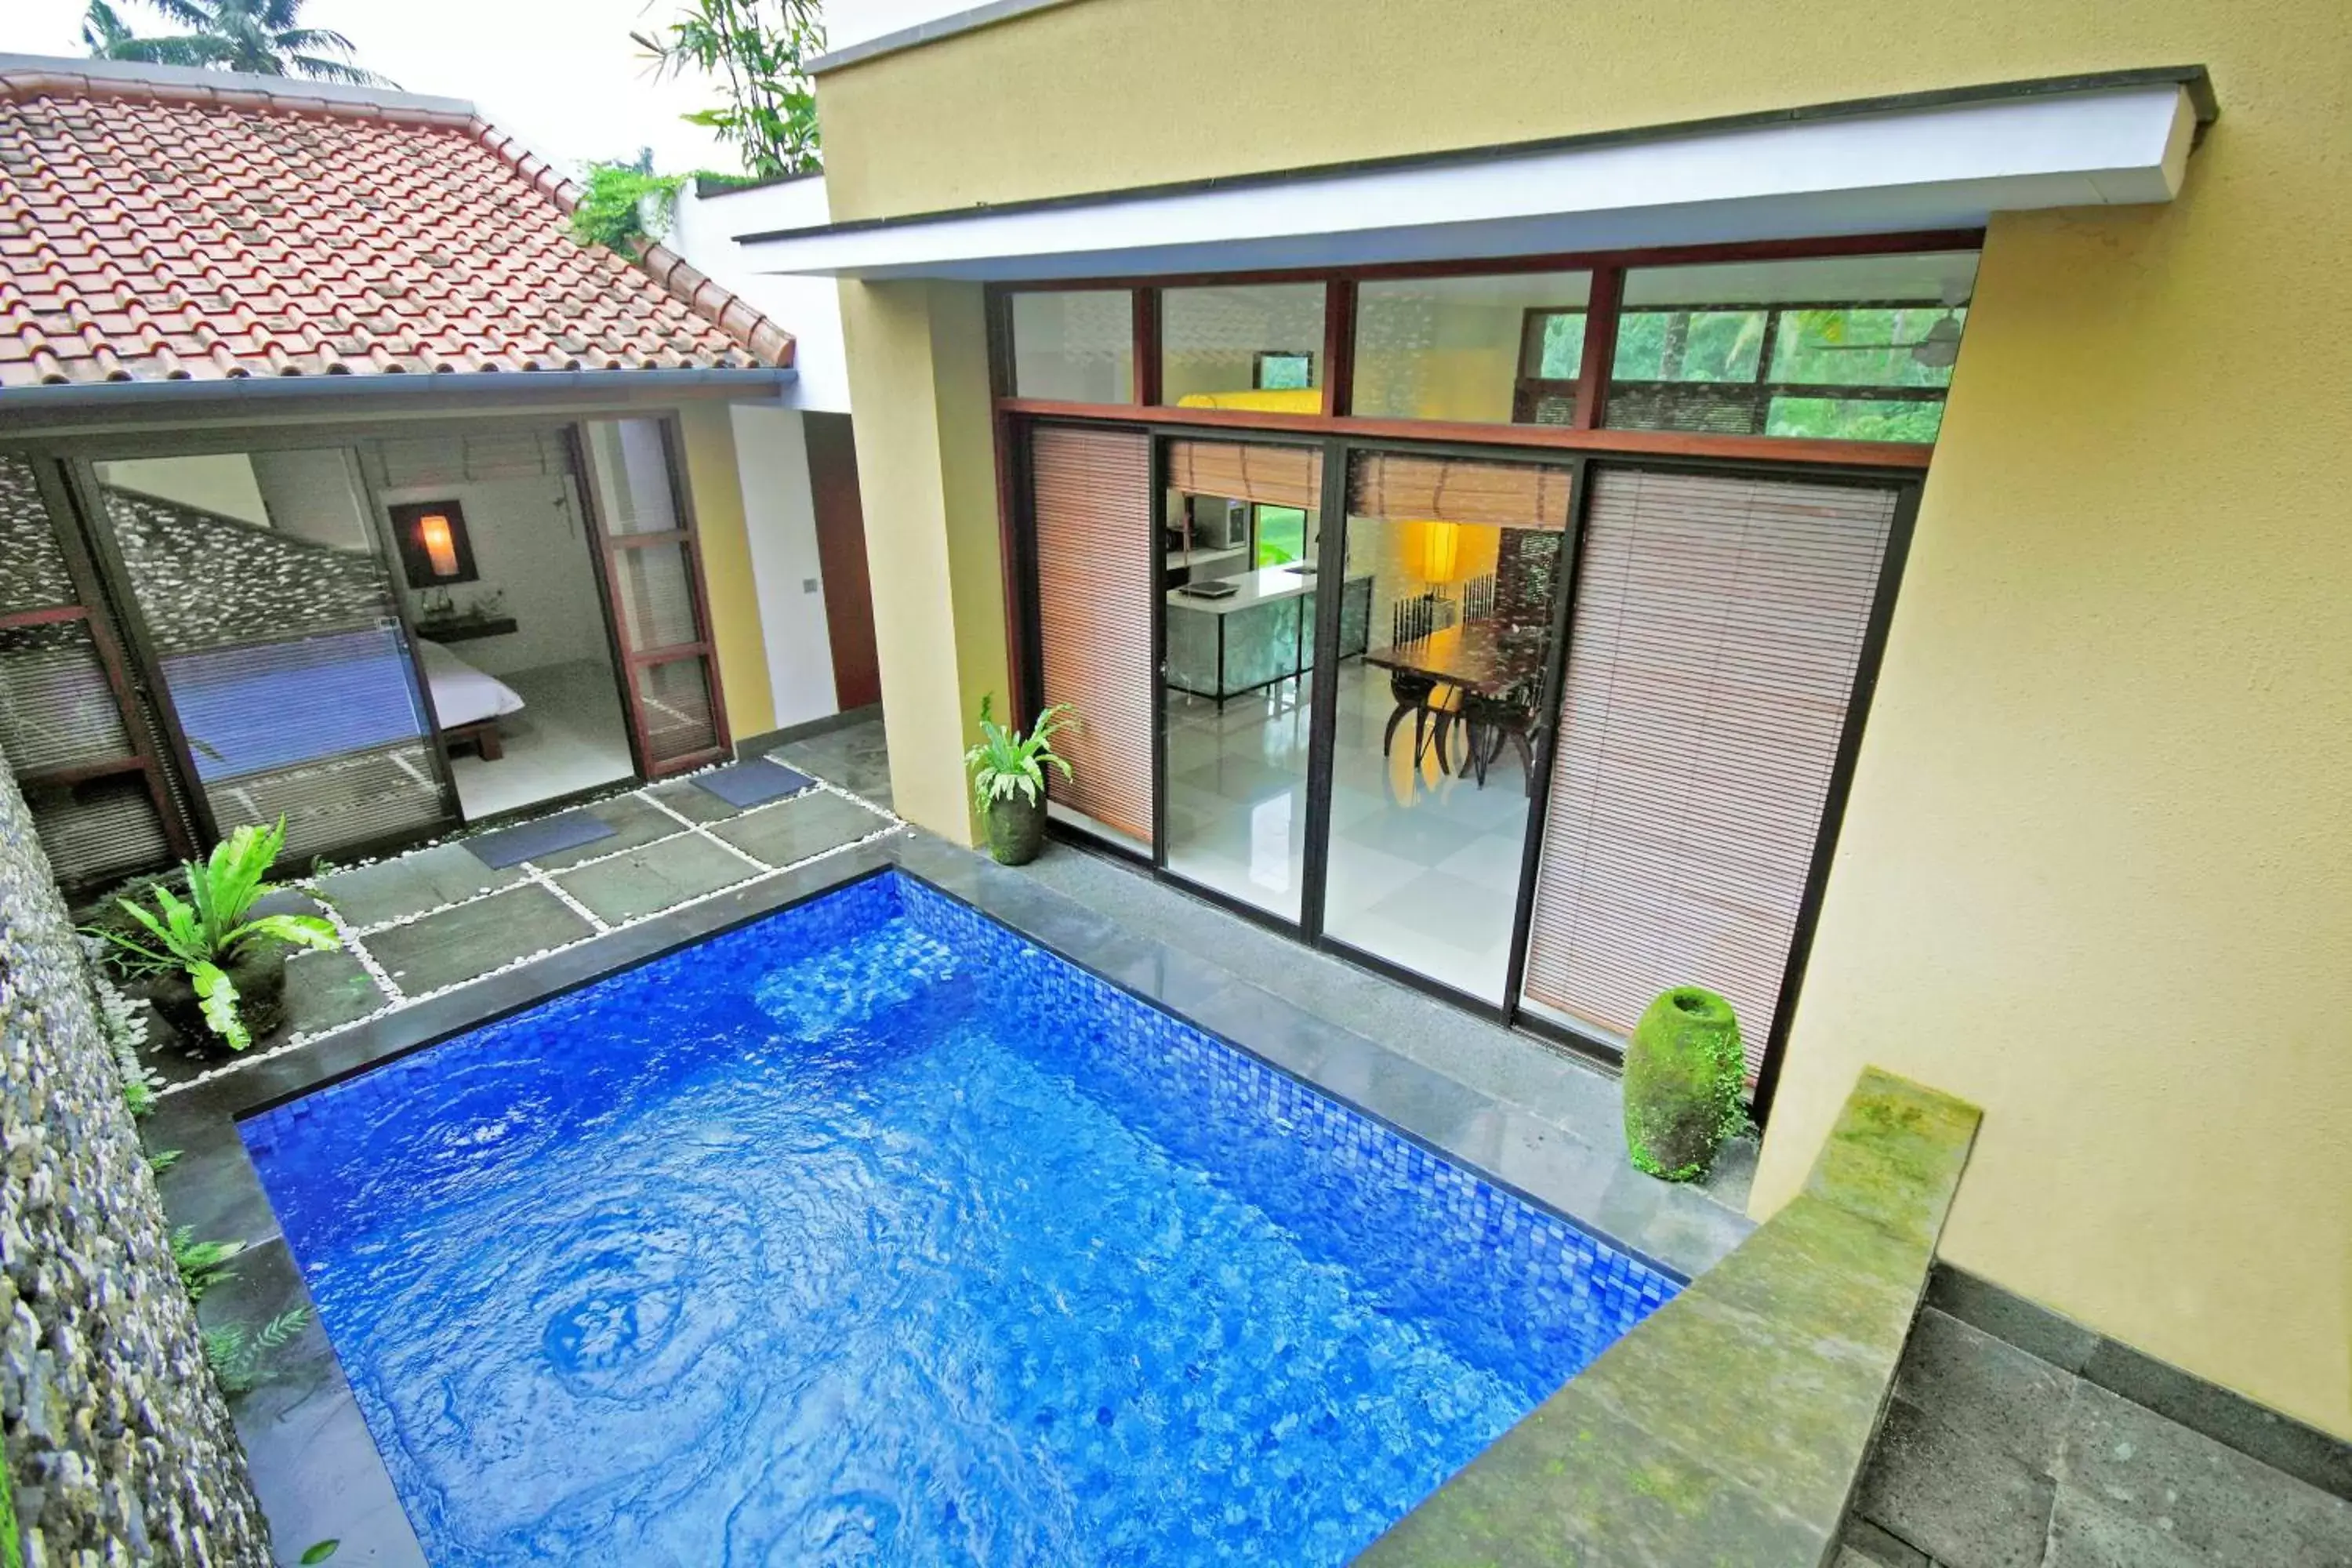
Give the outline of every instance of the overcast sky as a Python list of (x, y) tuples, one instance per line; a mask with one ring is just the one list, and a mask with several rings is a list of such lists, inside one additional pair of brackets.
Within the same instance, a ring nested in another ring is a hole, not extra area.
[[(495, 122), (555, 158), (572, 161), (629, 157), (648, 145), (664, 171), (736, 168), (736, 161), (709, 132), (679, 120), (681, 114), (717, 101), (717, 92), (703, 79), (654, 79), (629, 33), (656, 27), (678, 11), (677, 0), (308, 0), (303, 23), (341, 31), (355, 42), (358, 60), (412, 91), (471, 100)], [(79, 56), (79, 23), (87, 0), (0, 0), (0, 52)], [(117, 9), (134, 31), (144, 34), (173, 31), (139, 0), (118, 0)], [(858, 31), (860, 0), (835, 0), (835, 32), (845, 37)]]

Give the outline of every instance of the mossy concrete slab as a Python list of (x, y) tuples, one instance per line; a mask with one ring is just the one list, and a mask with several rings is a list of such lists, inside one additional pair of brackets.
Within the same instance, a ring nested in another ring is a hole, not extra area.
[(543, 870), (553, 871), (681, 834), (688, 829), (675, 816), (632, 793), (578, 808), (614, 829), (612, 835), (570, 848), (532, 857), (530, 863)]
[(689, 835), (555, 875), (553, 880), (607, 923), (620, 924), (746, 880), (761, 873), (741, 857), (699, 835)]
[(493, 869), (459, 844), (445, 844), (324, 878), (318, 885), (320, 897), (352, 927), (364, 928), (404, 918), (513, 885), (523, 879), (523, 872), (514, 868)]
[(593, 935), (591, 925), (544, 886), (526, 884), (366, 937), (363, 942), (404, 994), (414, 996), (473, 979), (522, 958)]
[(1966, 1103), (1874, 1068), (1866, 1068), (1832, 1129), (1809, 1178), (1805, 1191), (1931, 1247), (1940, 1229), (1966, 1162), (1980, 1113)]
[(714, 826), (712, 833), (772, 867), (782, 867), (866, 837), (890, 826), (887, 818), (858, 803), (828, 792), (814, 792), (751, 811)]
[(1590, 1568), (1620, 1564), (1647, 1568), (1818, 1568), (1836, 1553), (1845, 1510), (1872, 1444), (1979, 1116), (1973, 1108), (1873, 1069), (1855, 1087), (1806, 1192), (1497, 1441), (1357, 1559), (1378, 1568)]
[(354, 954), (347, 951), (298, 952), (288, 960), (286, 1005), (289, 1026), (295, 1031), (312, 1035), (352, 1023), (382, 1008), (391, 1000)]

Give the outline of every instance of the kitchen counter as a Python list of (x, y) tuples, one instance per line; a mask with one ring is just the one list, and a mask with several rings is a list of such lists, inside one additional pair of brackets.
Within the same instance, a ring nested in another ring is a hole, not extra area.
[[(1167, 595), (1167, 681), (1172, 688), (1221, 701), (1301, 674), (1313, 668), (1317, 575), (1290, 566), (1253, 570), (1229, 578), (1238, 590), (1229, 597), (1204, 600), (1173, 588)], [(1343, 584), (1340, 620), (1340, 652), (1344, 658), (1367, 650), (1373, 578), (1369, 573), (1347, 576)]]

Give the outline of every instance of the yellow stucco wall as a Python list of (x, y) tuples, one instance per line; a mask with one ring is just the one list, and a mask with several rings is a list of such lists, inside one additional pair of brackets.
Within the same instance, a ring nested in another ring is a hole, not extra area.
[(896, 810), (909, 820), (961, 843), (974, 842), (974, 826), (961, 759), (983, 695), (995, 693), (1001, 713), (1010, 708), (982, 294), (978, 285), (843, 282), (840, 290), (854, 403), (859, 413), (858, 468), (872, 578), (875, 626)]
[(726, 403), (708, 401), (684, 405), (677, 411), (685, 466), (692, 500), (728, 724), (738, 742), (775, 728), (773, 703), (731, 423)]
[[(2170, 207), (2001, 216), (1993, 223), (1942, 442), (1930, 477), (1755, 1193), (1762, 1215), (1794, 1191), (1859, 1064), (1873, 1060), (1983, 1105), (1985, 1129), (1944, 1243), (1952, 1261), (2330, 1431), (2352, 1436), (2352, 1051), (2337, 994), (2352, 966), (2352, 10), (2336, 0), (1991, 0), (1902, 16), (1860, 0), (1788, 0), (1763, 28), (1748, 0), (1090, 0), (825, 76), (820, 89), (835, 215), (860, 216), (2081, 71), (2205, 62), (2225, 110)], [(883, 369), (857, 383), (860, 416), (903, 388)], [(929, 678), (902, 660), (887, 700)]]

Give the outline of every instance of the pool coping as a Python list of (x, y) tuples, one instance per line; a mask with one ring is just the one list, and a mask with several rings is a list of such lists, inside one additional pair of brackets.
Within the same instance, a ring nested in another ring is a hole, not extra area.
[[(173, 1224), (246, 1245), (238, 1276), (205, 1312), (257, 1321), (310, 1300), (236, 1126), (244, 1118), (879, 872), (899, 869), (1099, 978), (1356, 1110), (1682, 1283), (1706, 1271), (1754, 1227), (1700, 1194), (1654, 1181), (1525, 1111), (1244, 981), (1210, 961), (1131, 931), (1029, 878), (919, 830), (907, 829), (839, 851), (318, 1037), (234, 1073), (194, 1082), (166, 1099), (144, 1129), (149, 1146), (181, 1151), (160, 1181)], [(277, 1375), (239, 1404), (236, 1418), (284, 1560), (331, 1536), (343, 1542), (337, 1562), (388, 1565), (425, 1562), (315, 1310), (310, 1327), (282, 1355)]]

